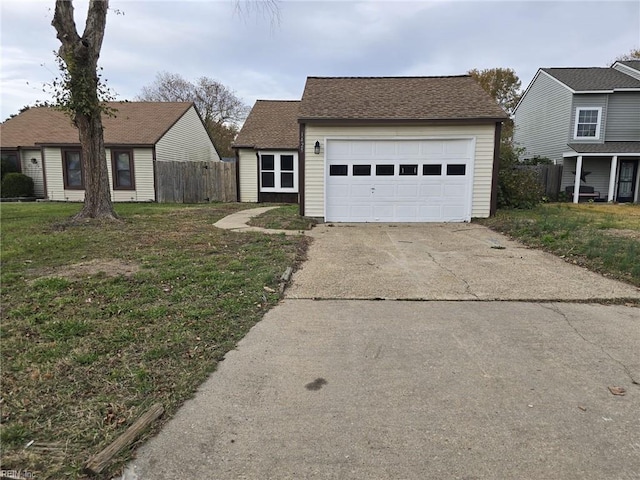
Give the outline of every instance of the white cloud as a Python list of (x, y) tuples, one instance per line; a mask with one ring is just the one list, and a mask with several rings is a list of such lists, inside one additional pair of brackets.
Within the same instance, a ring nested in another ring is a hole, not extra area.
[[(205, 76), (217, 79), (232, 89), (250, 105), (258, 98), (299, 99), (307, 75), (346, 76), (369, 75), (443, 75), (462, 74), (472, 68), (511, 67), (519, 75), (525, 87), (540, 66), (604, 66), (616, 57), (640, 45), (640, 3), (636, 1), (609, 2), (475, 1), (280, 1), (279, 24), (250, 2), (242, 1), (240, 13), (232, 0), (112, 0), (100, 63), (112, 89), (124, 98), (132, 98), (161, 71), (178, 73), (189, 79)], [(1, 118), (5, 118), (25, 105), (43, 97), (37, 87), (56, 76), (56, 67), (52, 51), (59, 46), (51, 22), (53, 0), (2, 0), (0, 11)], [(87, 0), (76, 3), (78, 26), (82, 29)]]

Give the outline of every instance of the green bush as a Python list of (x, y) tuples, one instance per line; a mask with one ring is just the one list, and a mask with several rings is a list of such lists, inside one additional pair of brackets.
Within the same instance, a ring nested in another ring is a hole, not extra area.
[[(527, 168), (523, 168), (523, 163), (518, 160), (522, 149), (514, 148), (510, 143), (503, 143), (501, 146), (500, 159), (500, 167), (498, 177), (498, 208), (507, 208), (530, 209), (542, 202), (543, 198), (543, 189), (538, 180), (536, 172)], [(538, 159), (538, 163), (544, 163), (543, 159)]]
[(26, 175), (19, 173), (7, 173), (2, 179), (0, 187), (1, 191), (1, 198), (26, 197), (34, 197), (34, 183), (32, 178)]

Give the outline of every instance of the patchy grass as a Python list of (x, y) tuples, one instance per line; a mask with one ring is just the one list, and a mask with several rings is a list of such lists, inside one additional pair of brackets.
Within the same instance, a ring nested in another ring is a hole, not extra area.
[[(307, 238), (231, 232), (213, 228), (214, 221), (248, 206), (235, 204), (190, 205), (124, 204), (116, 207), (124, 222), (103, 224), (88, 221), (76, 227), (63, 223), (81, 208), (76, 204), (2, 204), (1, 208), (2, 262), (2, 346), (1, 447), (2, 469), (29, 471), (38, 479), (83, 478), (82, 463), (109, 444), (153, 403), (162, 402), (168, 413), (154, 425), (155, 432), (197, 388), (218, 362), (279, 299), (276, 293), (281, 272), (303, 258)], [(130, 456), (122, 453), (102, 478), (110, 478)]]
[(258, 216), (251, 218), (248, 224), (254, 226), (271, 229), (296, 230), (310, 230), (318, 221), (312, 219), (299, 216), (299, 205), (286, 205), (266, 212)]
[(627, 204), (615, 205), (591, 203), (583, 204), (558, 203), (541, 205), (533, 210), (500, 210), (495, 217), (477, 221), (493, 229), (507, 234), (530, 246), (543, 249), (574, 263), (611, 277), (628, 282), (640, 288), (640, 205)]

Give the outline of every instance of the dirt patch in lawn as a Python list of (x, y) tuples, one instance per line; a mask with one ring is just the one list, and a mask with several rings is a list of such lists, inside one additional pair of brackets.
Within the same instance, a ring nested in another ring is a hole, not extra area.
[(603, 231), (608, 235), (616, 237), (628, 238), (638, 240), (640, 240), (640, 231), (636, 230), (624, 229), (616, 229), (613, 228)]
[(117, 276), (131, 277), (140, 270), (140, 266), (136, 263), (123, 261), (116, 259), (96, 259), (88, 261), (64, 266), (42, 272), (38, 279), (49, 278), (63, 278), (69, 280), (76, 280), (97, 275), (104, 275), (108, 277), (119, 277)]

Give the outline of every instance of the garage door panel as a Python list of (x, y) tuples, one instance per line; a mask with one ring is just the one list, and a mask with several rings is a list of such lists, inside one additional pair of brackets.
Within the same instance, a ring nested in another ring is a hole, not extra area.
[(420, 141), (403, 141), (398, 143), (398, 154), (401, 155), (418, 156), (420, 153)]
[[(346, 166), (333, 168), (334, 175), (326, 175), (325, 220), (330, 221), (361, 222), (420, 222), (465, 221), (470, 219), (473, 163), (472, 140), (426, 139), (422, 140), (327, 140), (326, 148), (327, 173), (331, 170), (329, 166), (338, 165)], [(368, 175), (352, 175), (357, 165), (357, 171)], [(438, 166), (424, 169), (424, 165)], [(448, 165), (460, 165), (453, 169)]]
[(446, 156), (458, 156), (461, 158), (467, 158), (469, 154), (469, 148), (470, 142), (467, 140), (451, 140), (444, 143), (445, 150)]
[(333, 141), (327, 142), (326, 149), (326, 155), (332, 158), (337, 157), (348, 157), (350, 153), (350, 146), (351, 142), (347, 141)]
[(410, 184), (406, 183), (401, 183), (398, 185), (397, 198), (401, 201), (407, 199), (411, 199), (416, 200), (419, 198), (420, 186), (414, 183)]
[(454, 184), (447, 184), (443, 185), (443, 196), (448, 199), (455, 198), (466, 198), (467, 189), (465, 184), (456, 183)]
[(350, 196), (354, 198), (359, 198), (357, 199), (364, 198), (369, 199), (371, 196), (371, 185), (369, 184), (365, 185), (361, 184), (354, 184), (350, 185), (349, 192)]
[(390, 201), (388, 199), (393, 196), (395, 196), (396, 192), (396, 186), (392, 184), (383, 184), (378, 182), (373, 185), (374, 191), (374, 195), (376, 199), (383, 198), (387, 199), (386, 201)]
[(392, 157), (396, 156), (397, 152), (397, 146), (396, 142), (375, 142), (375, 156), (380, 157), (388, 156)]
[(420, 196), (425, 197), (442, 197), (443, 193), (443, 184), (427, 184), (421, 186), (420, 191)]

